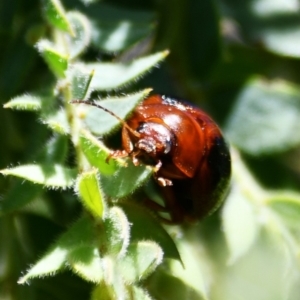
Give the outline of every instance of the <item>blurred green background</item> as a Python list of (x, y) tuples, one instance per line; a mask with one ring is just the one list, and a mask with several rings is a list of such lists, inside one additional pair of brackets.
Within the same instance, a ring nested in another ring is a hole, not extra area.
[[(209, 280), (199, 280), (204, 286), (202, 296), (165, 294), (169, 281), (165, 284), (163, 280), (154, 276), (148, 283), (150, 293), (156, 299), (185, 299), (206, 299), (231, 300), (246, 299), (295, 300), (300, 298), (299, 256), (300, 182), (300, 3), (296, 0), (172, 0), (126, 0), (89, 1), (65, 0), (63, 4), (66, 10), (79, 10), (93, 23), (92, 44), (81, 58), (85, 61), (126, 61), (159, 50), (170, 49), (170, 55), (160, 66), (144, 76), (133, 85), (125, 86), (121, 92), (129, 92), (152, 86), (155, 92), (169, 95), (195, 103), (211, 114), (221, 127), (233, 150), (233, 181), (231, 193), (223, 208), (189, 232), (192, 242), (178, 247), (183, 253), (191, 251), (204, 251), (205, 255), (194, 253), (199, 259), (199, 267), (209, 256)], [(30, 286), (18, 286), (16, 281), (31, 263), (39, 257), (80, 211), (80, 206), (72, 200), (73, 192), (48, 191), (44, 194), (54, 213), (52, 221), (30, 211), (12, 209), (8, 212), (2, 213), (2, 202), (14, 197), (11, 187), (19, 184), (25, 191), (27, 183), (0, 176), (0, 299), (87, 299), (92, 286), (68, 272), (54, 277), (34, 281)], [(1, 0), (0, 5), (0, 100), (2, 104), (19, 95), (35, 90), (42, 90), (54, 83), (54, 78), (34, 46), (41, 37), (49, 35), (49, 27), (42, 13), (44, 1), (34, 0)], [(34, 113), (7, 110), (0, 108), (0, 169), (34, 161), (51, 134), (40, 122)], [(206, 267), (201, 268), (205, 278)], [(182, 272), (174, 269), (175, 276)], [(68, 162), (72, 166), (72, 154)]]

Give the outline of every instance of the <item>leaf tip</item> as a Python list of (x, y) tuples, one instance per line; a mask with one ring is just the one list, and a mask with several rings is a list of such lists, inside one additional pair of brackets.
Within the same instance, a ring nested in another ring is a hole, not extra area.
[(17, 282), (18, 284), (22, 284), (26, 283), (26, 278), (24, 276), (20, 278)]
[(167, 49), (163, 51), (162, 54), (164, 58), (168, 56), (170, 54), (170, 50), (168, 49)]
[(7, 175), (9, 172), (8, 173), (9, 169), (2, 169), (1, 171), (0, 169), (0, 173), (4, 175)]
[(22, 276), (17, 282), (17, 284), (24, 284), (25, 282), (24, 278)]
[(146, 89), (145, 89), (143, 93), (145, 97), (146, 96), (152, 91), (153, 91), (153, 88), (148, 88)]

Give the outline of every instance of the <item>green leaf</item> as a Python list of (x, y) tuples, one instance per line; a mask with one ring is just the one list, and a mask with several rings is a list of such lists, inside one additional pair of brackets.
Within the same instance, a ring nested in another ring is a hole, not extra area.
[(289, 227), (292, 229), (299, 231), (300, 209), (300, 196), (298, 193), (286, 192), (276, 192), (271, 194), (266, 201), (267, 205), (280, 217), (284, 225)]
[(113, 300), (118, 299), (116, 296), (115, 291), (113, 287), (106, 284), (104, 280), (103, 279), (93, 290), (91, 296), (91, 300), (100, 300), (98, 299)]
[(60, 1), (58, 0), (43, 0), (43, 4), (44, 12), (45, 16), (50, 24), (59, 29), (68, 32), (73, 35), (73, 31), (70, 22), (69, 22), (63, 7)]
[[(201, 245), (201, 241), (199, 241), (199, 234), (196, 228), (193, 230), (194, 238), (190, 234), (188, 239), (179, 239), (177, 243), (178, 248), (183, 260), (183, 264), (180, 264), (176, 261), (171, 261), (170, 268), (170, 273), (182, 282), (178, 281), (178, 284), (183, 290), (177, 293), (182, 295), (184, 292), (191, 296), (192, 299), (202, 299), (209, 300), (209, 290), (208, 288), (211, 281), (210, 274), (208, 270), (209, 266), (207, 262), (206, 253), (205, 254), (206, 249)], [(175, 297), (175, 299), (181, 299), (176, 297)], [(172, 280), (170, 277), (167, 279)], [(184, 232), (187, 234), (189, 232)]]
[(94, 223), (92, 219), (88, 215), (84, 215), (78, 219), (65, 233), (63, 233), (56, 243), (56, 245), (62, 248), (65, 248), (69, 250), (73, 250), (79, 247), (88, 246), (98, 246), (98, 239), (100, 238), (101, 232), (96, 228)]
[(81, 246), (77, 247), (68, 254), (68, 261), (71, 267), (76, 274), (80, 276), (85, 280), (90, 281), (94, 283), (99, 283), (103, 279), (103, 275), (101, 263), (101, 260), (98, 249), (96, 247), (86, 246)]
[(23, 178), (34, 183), (41, 184), (47, 187), (53, 188), (57, 187), (65, 189), (73, 185), (75, 178), (76, 171), (73, 169), (67, 168), (61, 165), (55, 164), (57, 165), (38, 164), (34, 165), (27, 164), (29, 165), (23, 165), (12, 168), (6, 169), (0, 171), (4, 175), (10, 175), (18, 177)]
[[(112, 112), (120, 118), (125, 119), (138, 104), (150, 93), (151, 89), (147, 89), (140, 92), (134, 94), (130, 94), (123, 97), (109, 98), (99, 101), (94, 101), (95, 103), (100, 105)], [(96, 107), (90, 106), (86, 106), (87, 111), (85, 121), (89, 129), (95, 134), (99, 135), (103, 135), (108, 133), (112, 131), (121, 125), (119, 120), (113, 116), (103, 110)]]
[(20, 212), (25, 214), (34, 215), (49, 219), (50, 221), (57, 222), (57, 212), (56, 212), (52, 202), (50, 202), (46, 195), (41, 191), (41, 195), (39, 195), (31, 201), (26, 205), (21, 208), (20, 207)]
[(139, 205), (132, 203), (127, 202), (123, 202), (119, 204), (124, 210), (128, 219), (132, 223), (131, 232), (131, 242), (144, 240), (148, 240), (156, 242), (162, 249), (164, 254), (164, 258), (171, 258), (182, 262), (180, 255), (176, 246), (173, 240), (156, 218), (155, 218), (143, 207)]
[(163, 257), (163, 252), (161, 248), (155, 242), (149, 241), (139, 241), (141, 242), (132, 243), (128, 248), (126, 256), (119, 261), (118, 267), (122, 273), (123, 277), (127, 283), (131, 283), (142, 280), (151, 274), (162, 261)]
[(70, 130), (67, 118), (66, 112), (64, 109), (60, 109), (54, 112), (52, 111), (43, 114), (41, 119), (43, 124), (45, 124), (52, 130), (60, 134), (64, 134), (65, 135), (69, 134)]
[[(77, 8), (83, 13), (88, 16), (90, 23), (91, 21), (93, 47), (102, 52), (112, 52), (114, 53), (125, 50), (131, 46), (151, 36), (155, 28), (156, 22), (155, 18), (156, 18), (154, 11), (137, 9), (128, 9), (127, 6), (118, 7), (118, 6), (109, 4), (104, 1), (98, 1), (99, 3), (93, 3), (93, 5), (77, 5)], [(87, 4), (97, 1), (94, 0), (83, 0), (81, 1)]]
[(90, 87), (90, 83), (94, 75), (94, 71), (88, 71), (85, 67), (84, 65), (77, 64), (73, 66), (72, 66), (68, 69), (67, 76), (68, 77), (70, 82), (71, 82), (72, 96), (73, 99), (78, 100), (87, 99), (92, 91), (89, 87)]
[(67, 254), (67, 250), (57, 247), (55, 249), (51, 251), (47, 254), (30, 269), (25, 276), (22, 276), (18, 281), (19, 284), (23, 284), (27, 282), (28, 280), (29, 279), (46, 275), (52, 275), (63, 267), (66, 259)]
[(85, 156), (91, 165), (99, 169), (100, 173), (106, 175), (110, 175), (114, 174), (117, 170), (119, 164), (124, 166), (124, 162), (119, 159), (110, 159), (107, 161), (108, 156), (109, 157), (110, 153), (109, 149), (100, 141), (98, 140), (91, 134), (87, 131), (83, 130), (80, 137), (80, 144), (83, 152)]
[[(112, 250), (118, 248), (120, 253), (125, 254), (129, 241), (129, 232), (130, 226), (124, 214), (121, 209), (114, 207), (109, 211), (108, 216), (104, 223), (94, 225), (92, 219), (88, 216), (83, 216), (68, 229), (42, 258), (29, 270), (27, 274), (20, 279), (20, 283), (24, 283), (31, 278), (44, 275), (53, 275), (52, 273), (58, 271), (69, 264), (73, 271), (86, 280), (99, 283), (103, 278), (103, 272), (105, 272), (105, 279), (110, 274), (116, 270), (115, 262), (111, 260), (110, 256), (113, 252), (109, 252), (109, 256), (101, 258), (99, 251), (104, 248), (103, 252), (107, 253), (108, 249)], [(51, 264), (53, 259), (57, 259), (56, 264)], [(125, 226), (127, 228), (124, 233)]]
[(152, 299), (146, 291), (140, 287), (134, 286), (136, 285), (132, 285), (127, 288), (130, 290), (130, 294), (132, 295), (133, 299), (146, 300), (150, 300)]
[(32, 183), (28, 182), (24, 182), (20, 180), (18, 180), (9, 190), (5, 195), (3, 199), (1, 199), (0, 206), (0, 215), (7, 214), (23, 208), (30, 203), (32, 203), (41, 193), (42, 195), (43, 190), (41, 186), (33, 185)]
[(275, 81), (268, 83), (260, 79), (255, 79), (247, 84), (237, 98), (237, 102), (231, 113), (227, 124), (226, 131), (231, 142), (244, 151), (253, 155), (258, 155), (285, 151), (300, 144), (300, 89), (285, 82), (279, 81)]
[(291, 0), (279, 1), (275, 2), (271, 0), (258, 0), (253, 2), (249, 1), (245, 3), (240, 1), (231, 0), (226, 2), (225, 9), (229, 15), (234, 16), (235, 21), (238, 23), (245, 40), (251, 41), (254, 45), (258, 42), (263, 47), (277, 54), (299, 58), (300, 56), (300, 47), (298, 42), (297, 42), (300, 35), (300, 26), (298, 18), (299, 10), (297, 1)]
[(121, 20), (118, 22), (111, 22), (109, 23), (99, 19), (93, 21), (93, 45), (98, 48), (105, 51), (112, 52), (118, 52), (128, 48), (142, 39), (145, 38), (151, 34), (154, 28), (154, 22), (145, 21), (138, 24), (130, 20)]
[(50, 69), (53, 73), (55, 75), (59, 78), (65, 78), (65, 71), (67, 70), (68, 66), (68, 57), (64, 54), (57, 50), (55, 48), (48, 40), (40, 40), (37, 44), (36, 46), (38, 50), (44, 59)]
[(34, 95), (28, 94), (23, 94), (25, 95), (18, 96), (14, 98), (5, 104), (4, 105), (3, 107), (5, 108), (9, 108), (19, 110), (35, 111), (39, 111), (41, 109), (42, 105), (42, 99), (39, 97)]
[(229, 195), (226, 200), (225, 204), (222, 211), (222, 222), (225, 236), (230, 253), (229, 263), (233, 264), (248, 251), (249, 251), (254, 244), (256, 240), (258, 232), (258, 221), (254, 211), (254, 208), (251, 203), (246, 194), (242, 191), (240, 187), (235, 184), (232, 186), (231, 191)]
[(149, 70), (154, 67), (168, 55), (168, 51), (161, 52), (140, 58), (128, 63), (91, 63), (85, 64), (90, 71), (95, 70), (95, 75), (91, 82), (91, 88), (101, 91), (117, 89), (131, 82), (142, 75)]
[(59, 239), (36, 264), (28, 270), (26, 274), (19, 279), (18, 283), (22, 284), (27, 282), (29, 279), (46, 275), (53, 276), (56, 272), (65, 267), (69, 256), (69, 258), (73, 264), (80, 264), (80, 261), (85, 262), (88, 268), (92, 258), (90, 255), (90, 247), (95, 246), (96, 234), (95, 228), (88, 217), (84, 216), (75, 222)]
[[(107, 52), (117, 52), (122, 51), (144, 39), (152, 34), (156, 24), (155, 19), (156, 17), (154, 12), (138, 9), (129, 9), (125, 6), (119, 7), (115, 5), (102, 1), (102, 3), (96, 3), (92, 5), (83, 7), (82, 11), (88, 15), (92, 25), (92, 40), (94, 48)], [(89, 1), (87, 0), (83, 2)]]
[(104, 226), (107, 238), (107, 248), (108, 246), (107, 252), (109, 255), (113, 255), (119, 257), (117, 258), (122, 258), (126, 253), (130, 238), (130, 224), (125, 214), (121, 208), (115, 206), (110, 209), (108, 214), (104, 221)]
[(132, 161), (128, 158), (126, 167), (120, 165), (112, 176), (102, 176), (100, 179), (104, 190), (107, 195), (114, 198), (122, 198), (131, 194), (138, 188), (147, 180), (149, 179), (152, 174), (152, 168), (143, 166), (142, 165), (138, 166), (133, 165)]
[(49, 139), (40, 153), (37, 158), (37, 161), (42, 161), (42, 162), (47, 164), (58, 163), (63, 163), (65, 160), (67, 156), (69, 148), (68, 147), (68, 137), (64, 135), (56, 134)]
[(73, 59), (80, 55), (88, 46), (90, 44), (91, 38), (91, 26), (89, 21), (86, 16), (78, 12), (70, 12), (66, 15), (74, 31), (75, 32), (71, 35), (73, 36), (67, 35), (66, 34), (68, 53), (71, 59)]
[(80, 197), (81, 201), (85, 207), (94, 217), (98, 218), (102, 218), (105, 212), (105, 203), (102, 190), (99, 184), (99, 176), (96, 170), (91, 170), (93, 171), (83, 173), (78, 176), (76, 186), (76, 190)]
[[(184, 299), (195, 300), (207, 300), (207, 298), (204, 298), (201, 293), (193, 288), (188, 282), (186, 282), (178, 277), (165, 271), (160, 269), (159, 271), (154, 273), (151, 277), (150, 283), (147, 286), (150, 293), (157, 299), (165, 299), (180, 300)], [(186, 273), (186, 269), (184, 270), (181, 269), (181, 274)], [(194, 273), (193, 277), (196, 279), (196, 275)]]
[(126, 20), (122, 20), (117, 23), (113, 23), (109, 24), (105, 23), (101, 20), (97, 20), (97, 21), (93, 23), (93, 43), (95, 47), (102, 49), (109, 52), (118, 52), (123, 50), (129, 47), (143, 38), (150, 36), (150, 34), (154, 28), (154, 22), (148, 23), (144, 22), (137, 25), (133, 22)]

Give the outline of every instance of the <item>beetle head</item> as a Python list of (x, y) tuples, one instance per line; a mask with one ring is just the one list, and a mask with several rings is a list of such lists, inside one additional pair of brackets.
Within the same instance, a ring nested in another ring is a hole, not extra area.
[(168, 127), (163, 124), (154, 122), (142, 122), (136, 131), (140, 134), (140, 136), (135, 144), (135, 148), (142, 151), (145, 154), (155, 158), (162, 155), (168, 154), (172, 149), (172, 145), (174, 138), (174, 136)]

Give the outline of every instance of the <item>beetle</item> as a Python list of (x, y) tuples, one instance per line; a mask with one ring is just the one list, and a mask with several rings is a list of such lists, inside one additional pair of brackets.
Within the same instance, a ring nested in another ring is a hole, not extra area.
[(184, 222), (194, 222), (211, 213), (219, 207), (229, 186), (231, 171), (231, 161), (229, 149), (218, 126), (208, 114), (198, 108), (170, 97), (159, 95), (152, 95), (147, 98), (139, 105), (135, 109), (129, 119), (125, 122), (111, 112), (97, 104), (90, 104), (103, 109), (117, 118), (122, 122), (122, 150), (113, 151), (109, 157), (131, 157), (135, 166), (141, 163), (154, 165), (154, 177), (164, 198), (164, 207), (151, 200), (147, 200), (147, 205), (158, 212), (166, 212), (170, 213), (170, 219), (160, 217), (165, 223), (174, 224), (180, 224)]

